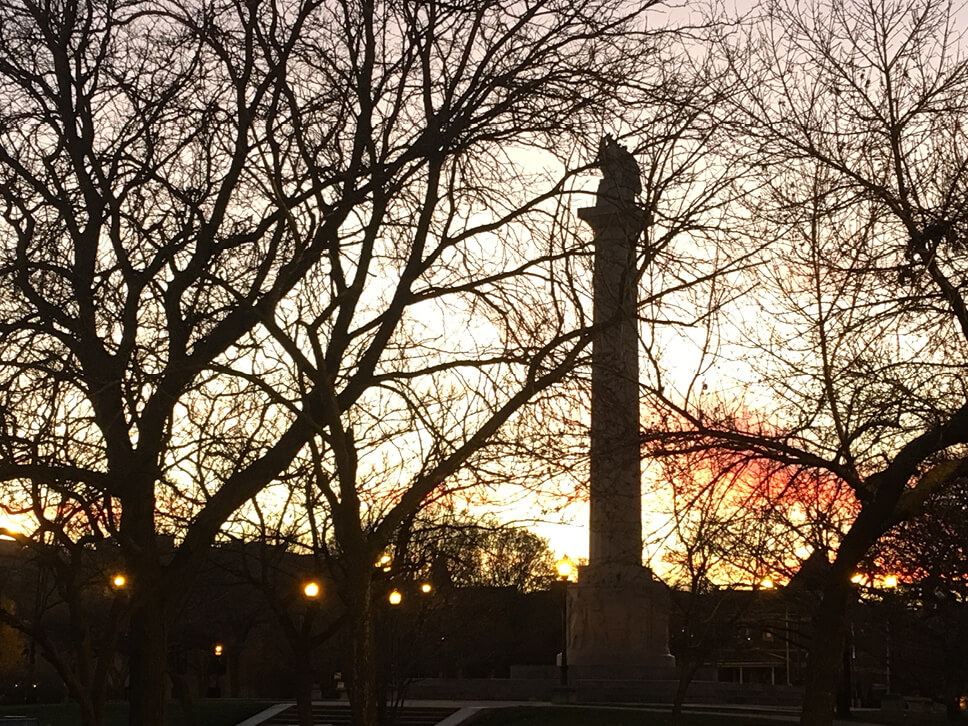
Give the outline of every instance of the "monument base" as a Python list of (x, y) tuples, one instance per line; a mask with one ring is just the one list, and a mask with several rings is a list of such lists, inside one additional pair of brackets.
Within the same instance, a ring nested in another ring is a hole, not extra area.
[(580, 566), (577, 583), (568, 587), (568, 658), (570, 672), (575, 679), (614, 680), (662, 680), (675, 678), (675, 661), (668, 649), (668, 591), (662, 583), (655, 580), (649, 568), (634, 565), (608, 563)]

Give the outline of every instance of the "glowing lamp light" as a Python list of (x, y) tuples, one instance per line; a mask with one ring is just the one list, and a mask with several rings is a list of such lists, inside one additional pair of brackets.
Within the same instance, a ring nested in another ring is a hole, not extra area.
[(218, 643), (214, 645), (213, 651), (215, 656), (222, 656), (224, 649), (222, 644)]
[(124, 588), (127, 583), (126, 575), (119, 573), (111, 577), (111, 582), (112, 586), (116, 589), (120, 589)]
[(303, 591), (304, 595), (308, 598), (315, 598), (319, 596), (320, 592), (320, 587), (318, 583), (314, 581), (312, 581), (305, 584)]
[(426, 582), (422, 584), (420, 588), (422, 593), (427, 594), (429, 594), (432, 590), (433, 589), (431, 584)]
[(895, 575), (886, 575), (883, 580), (883, 586), (887, 588), (893, 588), (898, 586), (898, 577)]
[(763, 589), (771, 589), (774, 587), (774, 583), (771, 579), (767, 578), (762, 580), (760, 584)]
[(556, 569), (559, 579), (566, 580), (572, 575), (573, 568), (571, 560), (566, 556), (559, 560), (556, 564)]
[(400, 604), (402, 600), (402, 595), (399, 590), (395, 589), (389, 593), (388, 600), (390, 604), (395, 606)]
[(861, 573), (856, 573), (851, 577), (850, 581), (854, 584), (860, 584), (864, 579), (864, 575)]

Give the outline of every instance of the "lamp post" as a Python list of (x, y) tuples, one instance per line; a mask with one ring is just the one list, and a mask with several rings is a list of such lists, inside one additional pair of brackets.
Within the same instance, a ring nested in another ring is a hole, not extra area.
[(314, 647), (313, 628), (321, 603), (322, 587), (318, 579), (307, 579), (301, 583), (301, 591), (305, 604), (297, 637), (291, 640), (296, 668), (296, 707), (299, 726), (309, 726), (313, 723), (312, 704), (315, 681), (313, 667), (313, 651)]
[(568, 641), (567, 585), (572, 571), (571, 561), (566, 557), (556, 562), (556, 568), (561, 590), (561, 621), (562, 629), (560, 660), (560, 687), (568, 688), (568, 655), (567, 651)]
[(853, 680), (854, 637), (854, 608), (860, 597), (862, 587), (870, 585), (871, 577), (868, 573), (856, 572), (850, 576), (849, 582), (852, 586), (848, 603), (841, 661), (840, 680), (835, 696), (835, 713), (837, 718), (846, 719), (851, 719)]
[(388, 614), (387, 629), (389, 665), (389, 676), (387, 705), (390, 709), (395, 710), (400, 700), (401, 690), (401, 672), (399, 660), (400, 655), (401, 629), (400, 620), (402, 616), (401, 607), (403, 600), (403, 593), (397, 588), (393, 588), (386, 598), (390, 606)]
[(557, 581), (556, 583), (560, 589), (561, 635), (561, 649), (559, 657), (559, 663), (560, 683), (553, 691), (552, 698), (553, 703), (571, 703), (574, 699), (574, 690), (569, 686), (568, 652), (568, 583), (573, 570), (573, 563), (566, 555), (556, 563)]
[[(888, 616), (885, 625), (885, 685), (886, 695), (891, 695), (891, 638), (892, 634), (891, 627), (891, 609), (887, 610)], [(892, 590), (898, 587), (898, 577), (893, 574), (889, 574), (884, 577), (883, 584), (885, 589)]]
[(108, 625), (103, 647), (105, 653), (114, 653), (121, 657), (121, 652), (119, 645), (122, 639), (127, 640), (130, 636), (130, 630), (125, 628), (125, 615), (128, 611), (129, 601), (129, 581), (127, 575), (122, 571), (117, 571), (109, 577), (109, 593), (114, 593), (110, 600), (110, 607), (108, 617)]
[(222, 697), (222, 679), (227, 670), (225, 647), (221, 642), (214, 642), (212, 645), (209, 659), (208, 694), (208, 698), (218, 698)]

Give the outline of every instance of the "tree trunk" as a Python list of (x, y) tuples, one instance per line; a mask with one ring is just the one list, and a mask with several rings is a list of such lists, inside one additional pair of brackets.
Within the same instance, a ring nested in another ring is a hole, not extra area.
[(888, 486), (882, 482), (879, 488), (887, 494), (864, 505), (840, 543), (835, 560), (827, 571), (821, 600), (814, 614), (812, 635), (809, 649), (800, 724), (804, 726), (832, 726), (837, 702), (838, 687), (843, 666), (849, 621), (848, 608), (856, 596), (856, 589), (851, 579), (854, 569), (873, 544), (890, 526), (895, 505), (902, 487)]
[(166, 687), (167, 681), (167, 636), (166, 617), (162, 589), (155, 583), (137, 582), (142, 578), (136, 578), (132, 600), (129, 641), (130, 645), (130, 699), (129, 726), (165, 726)]
[(296, 701), (299, 726), (313, 726), (312, 707), (313, 678), (311, 652), (307, 650), (296, 652), (297, 677), (296, 692)]
[(358, 581), (353, 589), (350, 606), (351, 618), (351, 678), (348, 685), (354, 724), (358, 726), (379, 726), (379, 716), (382, 708), (378, 674), (378, 657), (375, 610), (373, 599), (373, 584), (370, 574), (366, 573)]
[(178, 703), (181, 713), (182, 720), (186, 726), (199, 726), (199, 721), (196, 701), (192, 694), (188, 678), (185, 674), (169, 672), (169, 677), (171, 681), (172, 695), (171, 700)]
[(104, 726), (107, 724), (106, 707), (107, 695), (103, 686), (101, 689), (93, 694), (91, 699), (92, 705), (92, 715), (91, 726)]
[(679, 670), (679, 675), (672, 707), (672, 719), (674, 724), (678, 724), (680, 720), (685, 699), (689, 686), (694, 678), (700, 666), (700, 662), (686, 661)]
[[(99, 686), (103, 691), (103, 684), (99, 684), (95, 677), (96, 665), (91, 634), (91, 625), (82, 606), (80, 593), (72, 586), (67, 596), (70, 615), (72, 638), (72, 648), (74, 655), (74, 667), (77, 679), (73, 688), (68, 684), (68, 691), (74, 691), (73, 696), (79, 705), (82, 724), (86, 726), (102, 726), (104, 721), (103, 694), (101, 700), (101, 709), (97, 708)], [(106, 654), (102, 654), (102, 658), (110, 657)]]
[(838, 719), (850, 719), (852, 715), (853, 688), (852, 673), (852, 639), (850, 635), (849, 617), (845, 631), (845, 635), (842, 660), (841, 676), (837, 693), (837, 700), (835, 712)]
[(79, 706), (80, 712), (81, 722), (83, 726), (105, 726), (106, 721), (105, 717), (104, 698), (99, 699), (92, 695), (91, 697), (79, 698), (75, 696), (75, 699)]
[[(82, 726), (102, 726), (106, 723), (105, 710), (105, 688), (103, 683), (83, 678), (82, 668), (72, 668), (72, 664), (54, 646), (42, 629), (23, 631), (28, 637), (32, 647), (39, 643), (44, 657), (53, 667), (63, 681), (70, 699), (78, 705)], [(82, 661), (91, 654), (85, 654), (75, 651), (77, 660)], [(111, 650), (109, 654), (105, 654), (101, 657), (109, 657), (115, 651)], [(75, 641), (73, 648), (83, 643)]]
[(837, 688), (842, 664), (847, 624), (847, 606), (851, 593), (852, 585), (847, 578), (831, 577), (824, 590), (822, 599), (815, 614), (813, 632), (809, 650), (802, 709), (800, 722), (801, 726), (831, 726), (834, 718)]

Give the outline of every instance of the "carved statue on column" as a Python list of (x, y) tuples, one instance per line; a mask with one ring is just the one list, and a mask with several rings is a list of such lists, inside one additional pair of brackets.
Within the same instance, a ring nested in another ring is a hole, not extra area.
[(597, 205), (602, 206), (609, 206), (619, 209), (627, 209), (635, 206), (635, 199), (642, 190), (640, 169), (633, 155), (610, 135), (605, 135), (600, 142), (597, 164), (603, 175), (597, 191)]

